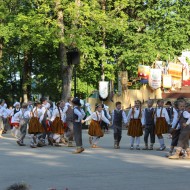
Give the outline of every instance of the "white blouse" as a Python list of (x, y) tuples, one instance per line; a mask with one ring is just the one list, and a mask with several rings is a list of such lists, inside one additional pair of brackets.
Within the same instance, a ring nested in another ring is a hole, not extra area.
[(105, 116), (103, 112), (99, 112), (98, 111), (94, 112), (89, 116), (85, 119), (85, 122), (91, 120), (99, 121), (103, 120), (105, 123), (110, 124), (110, 122)]

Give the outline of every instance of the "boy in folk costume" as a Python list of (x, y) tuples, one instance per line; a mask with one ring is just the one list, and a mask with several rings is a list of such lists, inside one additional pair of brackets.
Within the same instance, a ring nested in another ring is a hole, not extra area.
[(186, 111), (183, 112), (179, 122), (180, 128), (181, 130), (179, 136), (178, 142), (177, 144), (177, 148), (175, 154), (171, 156), (169, 156), (169, 159), (179, 159), (183, 149), (186, 150), (187, 154), (186, 159), (190, 159), (190, 150), (189, 146), (190, 130), (190, 105), (189, 102), (186, 106)]
[[(109, 113), (109, 109), (108, 111), (109, 107), (104, 104), (102, 104), (102, 112), (105, 112), (103, 113), (105, 117), (109, 120), (111, 119), (111, 117)], [(101, 127), (104, 131), (104, 133), (108, 133), (109, 131), (108, 124), (106, 122), (102, 121), (101, 123)]]
[(37, 135), (44, 132), (44, 130), (41, 123), (39, 122), (39, 118), (40, 118), (42, 114), (41, 107), (41, 103), (38, 101), (36, 101), (34, 105), (34, 106), (33, 110), (30, 111), (31, 117), (29, 123), (28, 133), (31, 134), (32, 140), (30, 146), (32, 148), (36, 148), (38, 143), (38, 140)]
[(42, 114), (40, 118), (40, 123), (42, 124), (44, 131), (40, 139), (40, 142), (38, 144), (39, 146), (43, 146), (46, 145), (45, 142), (46, 135), (47, 136), (49, 144), (52, 145), (53, 145), (53, 140), (51, 136), (51, 125), (50, 127), (51, 123), (50, 121), (51, 117), (51, 114), (49, 110), (50, 106), (50, 105), (47, 100), (47, 98), (43, 97), (45, 98), (41, 98), (42, 108), (41, 107)]
[(122, 122), (123, 120), (126, 125), (127, 121), (127, 118), (125, 113), (121, 108), (121, 102), (116, 102), (116, 109), (112, 111), (112, 121), (114, 133), (114, 147), (115, 149), (119, 149), (121, 147), (119, 146), (122, 136)]
[(91, 115), (81, 122), (83, 122), (83, 123), (87, 121), (91, 120), (89, 127), (88, 133), (90, 136), (89, 140), (92, 145), (91, 147), (94, 148), (99, 148), (99, 146), (97, 146), (98, 140), (99, 142), (100, 137), (103, 137), (104, 135), (101, 128), (101, 124), (100, 124), (102, 120), (109, 125), (110, 125), (110, 121), (105, 117), (104, 112), (102, 112), (102, 105), (100, 104), (96, 104), (95, 108), (95, 112), (91, 113), (93, 114)]
[[(144, 109), (142, 113), (142, 123), (144, 130), (144, 136), (145, 148), (144, 146), (143, 150), (153, 150), (153, 146), (155, 142), (155, 133), (154, 129), (155, 129), (154, 117), (154, 113), (155, 111), (153, 107), (152, 108), (154, 101), (149, 99), (147, 102), (147, 108)], [(148, 147), (148, 138), (150, 134), (150, 147)]]
[(141, 103), (139, 100), (136, 100), (135, 103), (135, 107), (130, 109), (127, 117), (127, 123), (129, 123), (128, 126), (128, 135), (131, 136), (130, 141), (131, 146), (130, 149), (133, 150), (134, 148), (134, 142), (136, 137), (136, 150), (140, 150), (140, 136), (144, 135), (143, 134), (141, 119), (142, 116)]
[(63, 112), (66, 116), (66, 123), (67, 127), (66, 136), (68, 139), (68, 146), (71, 147), (73, 146), (73, 134), (74, 136), (73, 131), (73, 109), (72, 102), (72, 98), (71, 97), (67, 99), (69, 100), (65, 103), (63, 110)]
[(62, 146), (59, 144), (61, 136), (62, 135), (64, 134), (64, 125), (65, 119), (64, 115), (65, 115), (61, 109), (62, 105), (60, 105), (65, 103), (63, 101), (59, 101), (61, 102), (58, 102), (56, 106), (58, 107), (55, 109), (54, 109), (51, 120), (52, 122), (51, 129), (52, 127), (53, 138), (55, 142), (55, 144), (53, 145), (60, 147), (58, 146)]
[(185, 111), (186, 102), (182, 100), (180, 100), (175, 103), (176, 104), (176, 108), (173, 108), (173, 112), (174, 114), (172, 124), (172, 128), (171, 126), (170, 132), (172, 135), (172, 139), (170, 149), (168, 154), (166, 155), (167, 157), (172, 155), (174, 148), (175, 147), (177, 146), (178, 141), (180, 133), (180, 123), (183, 118), (183, 117), (188, 118), (189, 114), (187, 111)]
[(162, 107), (164, 106), (164, 99), (163, 101), (162, 99), (157, 101), (157, 106), (155, 110), (155, 135), (157, 135), (160, 145), (160, 148), (156, 149), (159, 151), (163, 151), (166, 147), (164, 143), (164, 141), (163, 134), (168, 133), (168, 126), (170, 123), (170, 119), (168, 115), (168, 113), (166, 109), (166, 108)]
[(26, 135), (27, 127), (27, 125), (29, 121), (30, 116), (30, 112), (27, 110), (27, 106), (29, 106), (25, 103), (23, 103), (22, 106), (21, 110), (14, 115), (13, 118), (14, 116), (14, 121), (20, 122), (19, 123), (19, 124), (21, 135), (19, 139), (17, 140), (17, 144), (21, 146), (25, 146), (24, 142), (23, 142)]
[(13, 106), (14, 108), (11, 114), (11, 127), (12, 125), (11, 133), (14, 137), (19, 138), (20, 131), (19, 126), (19, 122), (15, 121), (14, 119), (14, 115), (20, 111), (20, 103), (19, 102), (15, 102)]
[(80, 100), (79, 98), (75, 98), (72, 100), (73, 108), (73, 127), (74, 135), (74, 139), (76, 143), (76, 151), (72, 153), (77, 154), (83, 152), (84, 150), (82, 142), (82, 120), (84, 117), (85, 116), (84, 113), (80, 107), (81, 105)]

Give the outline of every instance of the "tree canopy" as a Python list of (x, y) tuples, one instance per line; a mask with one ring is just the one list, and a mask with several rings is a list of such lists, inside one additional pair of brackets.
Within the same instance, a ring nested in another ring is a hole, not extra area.
[[(56, 101), (64, 97), (65, 98), (64, 94), (68, 94), (73, 93), (73, 66), (76, 70), (77, 86), (77, 94), (84, 98), (88, 96), (92, 90), (97, 89), (98, 82), (104, 72), (105, 80), (117, 81), (117, 71), (127, 70), (130, 76), (136, 75), (138, 64), (142, 63), (150, 66), (156, 60), (166, 60), (171, 59), (181, 54), (182, 50), (189, 49), (190, 25), (190, 2), (186, 0), (89, 0), (0, 0), (0, 97), (8, 99), (11, 102), (19, 100), (25, 93), (30, 100), (32, 94), (36, 94), (49, 95), (52, 99)], [(74, 63), (68, 64), (67, 57), (67, 52), (78, 51), (80, 54), (80, 64), (74, 65)], [(71, 89), (65, 89), (63, 85), (65, 80), (67, 80), (66, 86), (72, 82)]]

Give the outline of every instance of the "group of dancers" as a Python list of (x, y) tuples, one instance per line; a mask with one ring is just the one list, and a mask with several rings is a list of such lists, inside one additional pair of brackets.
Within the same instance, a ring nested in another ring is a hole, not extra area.
[[(178, 98), (173, 104), (169, 101), (165, 104), (164, 100), (161, 99), (156, 102), (156, 106), (153, 106), (155, 102), (151, 98), (147, 102), (147, 106), (142, 106), (141, 101), (136, 100), (134, 106), (129, 109), (128, 113), (122, 109), (122, 102), (115, 102), (115, 109), (109, 112), (107, 106), (101, 103), (95, 105), (95, 111), (92, 112), (88, 103), (87, 102), (85, 112), (82, 106), (79, 98), (69, 98), (67, 102), (59, 101), (53, 109), (52, 106), (47, 100), (46, 98), (41, 98), (41, 101), (35, 101), (34, 105), (25, 103), (23, 103), (21, 107), (19, 102), (16, 102), (13, 109), (8, 111), (4, 100), (0, 100), (0, 136), (3, 131), (7, 132), (5, 118), (11, 116), (10, 123), (12, 127), (11, 131), (13, 135), (17, 137), (17, 144), (20, 146), (25, 146), (24, 141), (27, 131), (30, 135), (32, 140), (30, 146), (33, 148), (42, 147), (47, 145), (46, 140), (47, 139), (49, 145), (60, 146), (60, 142), (66, 139), (68, 146), (72, 147), (75, 140), (76, 149), (73, 153), (81, 153), (84, 151), (82, 139), (82, 124), (88, 122), (89, 124), (88, 128), (89, 142), (92, 148), (99, 148), (98, 143), (101, 137), (103, 137), (105, 130), (112, 126), (113, 130), (114, 146), (115, 149), (119, 149), (122, 136), (122, 131), (123, 127), (127, 127), (127, 133), (130, 137), (130, 149), (142, 150), (154, 150), (155, 139), (156, 135), (161, 146), (155, 150), (162, 151), (166, 149), (163, 134), (168, 133), (171, 140), (170, 150), (166, 156), (170, 159), (178, 159), (182, 157), (190, 159), (190, 150), (189, 146), (190, 130), (190, 104), (186, 102), (184, 98)], [(141, 149), (140, 144), (140, 138), (144, 135), (144, 142), (145, 146)], [(173, 151), (176, 146), (176, 152)]]

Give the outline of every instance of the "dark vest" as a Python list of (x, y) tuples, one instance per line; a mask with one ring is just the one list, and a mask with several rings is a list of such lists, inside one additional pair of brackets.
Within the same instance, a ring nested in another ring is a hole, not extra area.
[[(187, 122), (188, 119), (183, 117), (183, 115), (180, 117), (179, 124), (180, 125), (180, 130), (183, 127), (183, 124)], [(182, 113), (183, 114), (183, 113)]]
[(122, 110), (116, 111), (118, 110), (114, 110), (114, 113), (113, 124), (117, 126), (122, 126)]
[(149, 108), (146, 108), (145, 111), (145, 121), (146, 121), (145, 125), (154, 125), (154, 118), (153, 113), (154, 115), (154, 110), (152, 107), (150, 111)]
[(74, 107), (73, 112), (73, 118), (74, 122), (76, 120), (78, 120), (78, 114), (77, 116), (74, 112), (74, 109), (76, 109), (80, 111), (80, 108), (78, 107)]
[(20, 107), (19, 110), (14, 109), (14, 115), (18, 112), (20, 111)]

